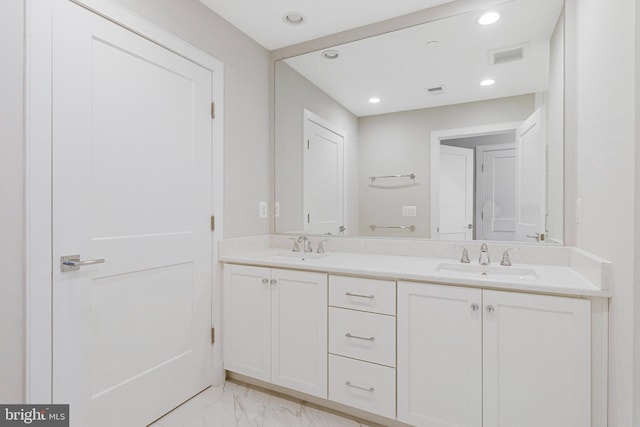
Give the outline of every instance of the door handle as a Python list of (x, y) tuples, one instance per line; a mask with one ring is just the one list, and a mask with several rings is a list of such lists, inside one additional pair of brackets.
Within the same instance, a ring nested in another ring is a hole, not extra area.
[(536, 234), (532, 235), (527, 234), (526, 237), (529, 238), (535, 238), (537, 242), (538, 241), (544, 241), (545, 239), (545, 234), (543, 233), (534, 233)]
[(60, 263), (62, 272), (77, 271), (79, 270), (81, 266), (85, 266), (105, 263), (105, 259), (101, 259), (89, 260), (81, 261), (80, 255), (69, 255), (65, 256), (62, 256)]

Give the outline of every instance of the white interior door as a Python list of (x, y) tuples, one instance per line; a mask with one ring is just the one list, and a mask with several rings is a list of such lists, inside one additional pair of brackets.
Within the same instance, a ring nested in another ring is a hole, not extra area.
[(542, 106), (521, 124), (516, 131), (516, 151), (517, 155), (516, 172), (517, 179), (516, 202), (516, 241), (534, 241), (544, 237), (545, 231), (545, 216), (546, 146)]
[(312, 113), (305, 111), (304, 117), (303, 182), (303, 225), (303, 231), (316, 234), (339, 234), (344, 223), (344, 169), (343, 165), (344, 147), (344, 136), (332, 129), (330, 124)]
[[(211, 352), (211, 233), (209, 223), (211, 211), (211, 72), (67, 0), (53, 2), (53, 386), (53, 402), (71, 404), (71, 426), (144, 426), (210, 384)], [(78, 255), (81, 260), (105, 259), (105, 263), (82, 266), (79, 270), (62, 272), (58, 261), (64, 255)]]
[(439, 207), (439, 238), (446, 240), (471, 240), (473, 236), (473, 211), (474, 153), (472, 149), (441, 145), (440, 150)]
[(476, 230), (476, 239), (483, 240), (515, 240), (515, 210), (516, 178), (515, 174), (516, 160), (515, 144), (498, 144), (477, 147), (477, 159), (479, 175), (477, 193), (477, 213), (476, 222), (478, 226)]

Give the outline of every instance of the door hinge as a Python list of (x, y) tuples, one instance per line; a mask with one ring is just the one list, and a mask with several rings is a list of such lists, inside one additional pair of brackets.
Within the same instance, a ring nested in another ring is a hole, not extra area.
[(307, 217), (307, 223), (310, 223), (310, 215), (308, 212)]
[(310, 140), (307, 140), (307, 148), (309, 151), (310, 147)]
[(214, 344), (215, 342), (215, 328), (211, 328), (211, 343)]
[(212, 215), (211, 218), (211, 231), (215, 231), (215, 216)]
[(484, 212), (481, 212), (481, 220), (485, 219), (484, 218)]
[(484, 164), (481, 164), (481, 171), (484, 172)]
[(215, 102), (212, 102), (211, 105), (211, 118), (214, 119), (215, 117)]

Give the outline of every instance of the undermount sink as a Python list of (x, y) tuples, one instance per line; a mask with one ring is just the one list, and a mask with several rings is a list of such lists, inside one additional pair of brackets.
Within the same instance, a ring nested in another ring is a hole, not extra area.
[(507, 266), (495, 266), (474, 264), (452, 263), (442, 263), (434, 270), (437, 272), (450, 275), (461, 275), (467, 277), (481, 278), (503, 280), (515, 280), (538, 279), (538, 275), (533, 269)]
[(270, 259), (279, 260), (298, 260), (302, 261), (312, 259), (317, 259), (326, 257), (329, 254), (324, 253), (306, 252), (294, 252), (290, 250), (283, 250), (275, 254), (269, 256)]

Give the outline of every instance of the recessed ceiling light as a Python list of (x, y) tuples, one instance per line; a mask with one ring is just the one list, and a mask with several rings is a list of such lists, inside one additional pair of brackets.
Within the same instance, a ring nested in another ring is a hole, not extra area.
[(282, 19), (285, 23), (293, 25), (299, 25), (305, 22), (306, 21), (306, 17), (302, 14), (301, 13), (292, 11), (284, 15)]
[(500, 15), (498, 12), (492, 11), (493, 12), (488, 12), (484, 14), (478, 19), (478, 23), (481, 25), (488, 25), (492, 24), (496, 22), (500, 19)]
[(439, 41), (437, 40), (431, 40), (427, 42), (426, 43), (426, 47), (430, 48), (437, 47), (439, 45)]
[(495, 80), (493, 79), (484, 79), (486, 80), (482, 80), (480, 83), (481, 86), (490, 86), (494, 84), (495, 82)]
[(380, 98), (376, 97), (372, 97), (368, 99), (369, 103), (375, 104), (380, 102), (381, 101)]
[(340, 54), (340, 52), (336, 50), (325, 50), (327, 51), (323, 51), (321, 54), (322, 57), (329, 60), (333, 60), (339, 58)]

